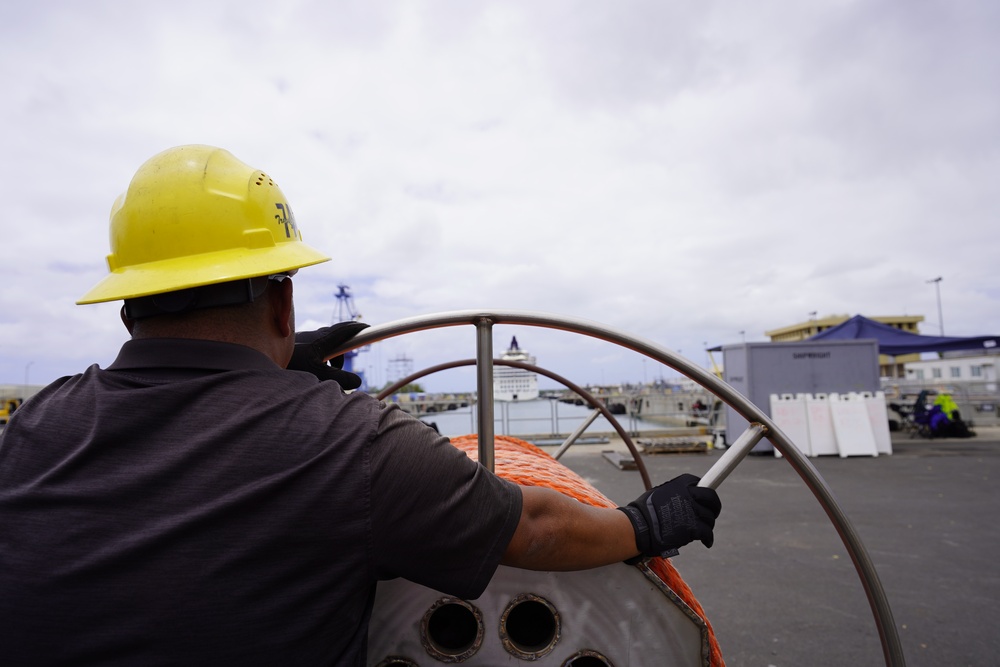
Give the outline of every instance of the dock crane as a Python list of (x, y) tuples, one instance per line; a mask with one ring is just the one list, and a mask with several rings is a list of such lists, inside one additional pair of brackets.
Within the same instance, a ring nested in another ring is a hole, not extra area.
[[(361, 321), (362, 317), (356, 308), (348, 284), (337, 284), (337, 291), (334, 295), (337, 300), (337, 307), (333, 323), (349, 321)], [(357, 374), (361, 379), (360, 391), (367, 392), (368, 388), (367, 379), (362, 371), (354, 368), (354, 361), (358, 354), (368, 350), (371, 346), (365, 346), (359, 349), (348, 351), (344, 356), (343, 370)]]

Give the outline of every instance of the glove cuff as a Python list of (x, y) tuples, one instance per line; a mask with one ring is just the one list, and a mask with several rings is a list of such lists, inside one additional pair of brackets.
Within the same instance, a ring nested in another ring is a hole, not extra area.
[[(621, 507), (615, 508), (625, 514), (629, 519), (635, 532), (635, 543), (638, 550), (643, 556), (650, 555), (650, 532), (648, 523), (642, 512), (637, 508), (631, 505)], [(634, 558), (624, 562), (632, 564), (638, 561)]]

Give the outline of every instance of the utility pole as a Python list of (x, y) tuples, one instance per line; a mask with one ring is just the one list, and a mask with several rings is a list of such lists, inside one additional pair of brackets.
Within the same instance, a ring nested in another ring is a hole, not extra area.
[(34, 360), (27, 362), (25, 367), (24, 386), (24, 390), (22, 400), (27, 400), (29, 389), (29, 373), (30, 367), (34, 364)]
[(939, 325), (940, 335), (944, 336), (943, 318), (941, 301), (940, 290), (940, 282), (943, 280), (940, 276), (925, 282), (930, 283), (934, 283), (936, 290), (937, 305), (939, 320)]

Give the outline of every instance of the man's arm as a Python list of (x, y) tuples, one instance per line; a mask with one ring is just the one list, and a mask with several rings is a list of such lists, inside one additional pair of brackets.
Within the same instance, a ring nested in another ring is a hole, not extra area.
[(522, 487), (522, 510), (519, 524), (501, 562), (508, 565), (529, 569), (554, 571), (584, 569), (631, 559), (640, 554), (650, 557), (672, 555), (679, 548), (697, 539), (710, 548), (714, 540), (713, 528), (721, 510), (721, 502), (714, 489), (698, 487), (699, 478), (690, 474), (683, 474), (647, 491), (626, 506), (614, 509), (592, 507), (547, 488)]
[(522, 506), (521, 519), (501, 562), (505, 565), (534, 570), (563, 571), (585, 569), (623, 561), (639, 554), (632, 524), (624, 513), (615, 509), (593, 507), (548, 488), (522, 486)]

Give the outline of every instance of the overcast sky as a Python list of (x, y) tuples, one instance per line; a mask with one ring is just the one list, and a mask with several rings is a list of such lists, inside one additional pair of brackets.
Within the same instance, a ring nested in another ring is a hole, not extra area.
[[(274, 177), (294, 208), (306, 242), (334, 256), (334, 261), (303, 270), (295, 280), (299, 329), (328, 325), (336, 315), (336, 285), (348, 284), (364, 320), (373, 325), (416, 315), (471, 308), (536, 310), (589, 319), (649, 338), (705, 365), (707, 345), (765, 340), (764, 331), (806, 320), (810, 314), (925, 315), (922, 333), (939, 332), (934, 278), (939, 276), (946, 335), (1000, 334), (1000, 39), (1000, 4), (993, 0), (845, 0), (546, 2), (211, 1), (3, 2), (0, 6), (0, 65), (5, 88), (0, 108), (0, 184), (7, 220), (0, 250), (4, 279), (0, 297), (0, 384), (41, 383), (113, 360), (126, 335), (113, 304), (77, 306), (73, 303), (107, 272), (109, 207), (142, 162), (167, 147), (194, 142), (219, 146)], [(651, 379), (672, 373), (603, 344), (537, 329), (500, 327), (495, 346), (503, 349), (513, 333), (543, 366), (580, 383)], [(374, 382), (385, 382), (389, 360), (406, 355), (415, 369), (474, 355), (475, 330), (465, 327), (384, 342), (358, 358)], [(425, 380), (431, 390), (473, 389), (473, 372), (467, 368)]]

